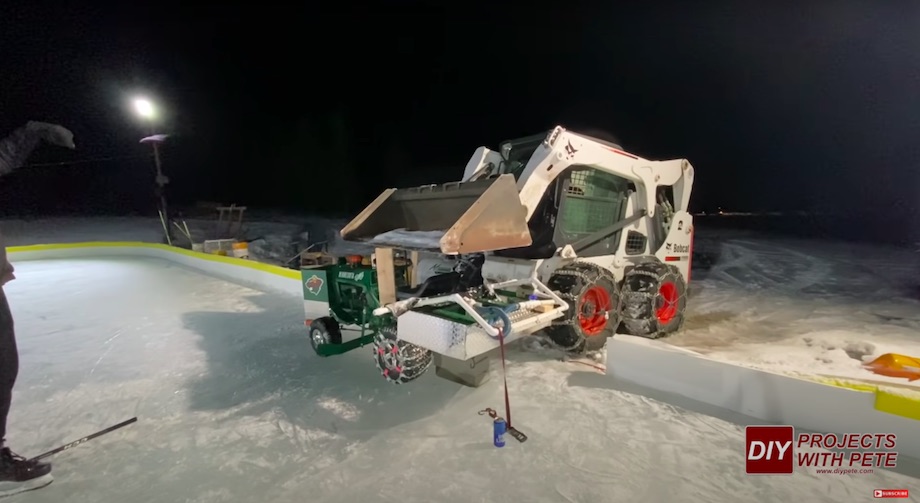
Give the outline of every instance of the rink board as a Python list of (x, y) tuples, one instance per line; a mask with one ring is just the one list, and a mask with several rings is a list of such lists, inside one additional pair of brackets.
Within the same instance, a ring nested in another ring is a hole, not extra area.
[[(608, 344), (607, 373), (610, 377), (636, 383), (646, 387), (675, 394), (774, 424), (790, 424), (807, 430), (838, 433), (881, 432), (898, 434), (898, 452), (920, 459), (920, 400), (871, 386), (818, 377), (808, 380), (749, 368), (709, 359), (697, 353), (657, 341), (617, 335)], [(255, 261), (202, 253), (155, 243), (133, 242), (88, 242), (84, 243), (50, 244), (8, 247), (10, 261), (126, 256), (166, 259), (217, 277), (302, 297), (301, 272)]]
[(618, 334), (609, 341), (607, 348), (607, 376), (653, 389), (673, 393), (702, 403), (762, 420), (766, 424), (783, 424), (817, 432), (840, 433), (893, 433), (897, 435), (897, 449), (899, 453), (920, 460), (920, 399), (881, 389), (877, 386), (850, 384), (840, 381), (816, 378), (812, 380), (750, 368), (710, 359), (692, 351), (669, 345), (661, 341), (654, 341)]
[(140, 257), (164, 259), (198, 270), (204, 273), (261, 289), (286, 293), (302, 297), (302, 290), (299, 271), (251, 260), (192, 251), (163, 244), (138, 242), (87, 242), (83, 243), (49, 244), (8, 247), (10, 261), (80, 258), (125, 257)]

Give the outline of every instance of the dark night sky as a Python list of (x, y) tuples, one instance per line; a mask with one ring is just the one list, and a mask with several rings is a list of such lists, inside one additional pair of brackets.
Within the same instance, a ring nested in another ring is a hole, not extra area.
[[(475, 147), (548, 130), (553, 124), (610, 131), (630, 151), (651, 158), (687, 157), (697, 169), (694, 209), (816, 209), (884, 212), (916, 206), (920, 183), (920, 3), (905, 1), (734, 2), (643, 2), (627, 7), (607, 3), (551, 2), (516, 8), (496, 2), (455, 10), (409, 1), (379, 2), (380, 6), (301, 2), (303, 7), (230, 7), (216, 4), (68, 3), (68, 7), (44, 8), (40, 2), (3, 2), (0, 87), (0, 124), (3, 134), (30, 119), (58, 122), (76, 132), (77, 152), (44, 148), (30, 160), (37, 163), (142, 155), (148, 151), (136, 142), (145, 131), (131, 115), (127, 99), (136, 92), (150, 93), (170, 114), (160, 129), (176, 135), (167, 149), (165, 169), (172, 178), (170, 193), (177, 201), (211, 200), (312, 211), (355, 211), (385, 187), (456, 180)], [(152, 211), (152, 162), (146, 158), (25, 168), (0, 182), (4, 214), (53, 207)]]

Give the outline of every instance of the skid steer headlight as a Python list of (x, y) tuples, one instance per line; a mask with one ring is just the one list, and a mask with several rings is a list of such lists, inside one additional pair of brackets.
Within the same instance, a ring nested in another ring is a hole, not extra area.
[(552, 148), (555, 142), (559, 136), (564, 130), (561, 126), (557, 126), (549, 132), (543, 142), (547, 148)]

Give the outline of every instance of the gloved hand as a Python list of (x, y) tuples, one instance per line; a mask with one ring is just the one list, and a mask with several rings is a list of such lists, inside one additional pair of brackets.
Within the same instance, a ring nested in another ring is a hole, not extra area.
[(24, 126), (16, 130), (10, 135), (0, 141), (0, 175), (7, 174), (23, 165), (25, 161), (41, 141), (66, 148), (75, 149), (73, 133), (69, 130), (61, 126), (44, 122), (30, 121)]
[(71, 149), (75, 149), (74, 136), (71, 131), (59, 125), (35, 121), (30, 121), (25, 125), (26, 129), (32, 131), (36, 134), (40, 135), (41, 139), (51, 144), (62, 147)]

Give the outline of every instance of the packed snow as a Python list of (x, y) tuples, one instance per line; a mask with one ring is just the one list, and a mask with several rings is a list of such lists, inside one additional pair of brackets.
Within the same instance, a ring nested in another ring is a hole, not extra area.
[(410, 249), (433, 250), (440, 250), (441, 246), (440, 242), (446, 232), (442, 231), (412, 231), (404, 229), (395, 229), (376, 236), (368, 242), (372, 244), (387, 245), (393, 246), (398, 245)]
[[(510, 347), (508, 373), (514, 422), (531, 439), (498, 449), (491, 445), (491, 420), (476, 413), (487, 406), (503, 412), (500, 366), (493, 366), (492, 380), (480, 389), (466, 388), (428, 374), (408, 385), (392, 386), (379, 377), (366, 347), (338, 357), (319, 358), (312, 352), (304, 330), (302, 299), (233, 284), (162, 260), (144, 259), (16, 261), (17, 279), (5, 287), (15, 316), (22, 360), (8, 435), (12, 447), (30, 456), (134, 416), (139, 422), (54, 457), (56, 483), (16, 497), (19, 501), (136, 502), (311, 501), (345, 502), (388, 499), (403, 501), (848, 501), (869, 498), (875, 488), (918, 488), (918, 478), (878, 469), (874, 474), (831, 475), (803, 472), (781, 477), (744, 475), (744, 426), (758, 421), (713, 410), (646, 389), (613, 381), (589, 367), (561, 361), (558, 352), (531, 342)], [(889, 350), (920, 356), (917, 336), (916, 257), (868, 247), (828, 246), (751, 236), (706, 236), (698, 230), (698, 248), (717, 257), (711, 264), (696, 265), (687, 328), (667, 342), (740, 364), (789, 372), (887, 379), (861, 370), (860, 362)], [(158, 240), (158, 221), (35, 221), (2, 228), (8, 245), (69, 241)], [(304, 229), (294, 226), (280, 232), (296, 240)]]
[(877, 375), (864, 368), (864, 364), (885, 353), (897, 353), (920, 357), (920, 254), (907, 250), (855, 244), (832, 245), (809, 241), (742, 237), (722, 238), (715, 244), (704, 237), (700, 243), (704, 248), (716, 246), (717, 259), (712, 268), (693, 271), (689, 312), (684, 330), (668, 339), (668, 343), (694, 350), (711, 358), (766, 370), (796, 375), (814, 375), (876, 381), (909, 385), (920, 393), (920, 383)]

